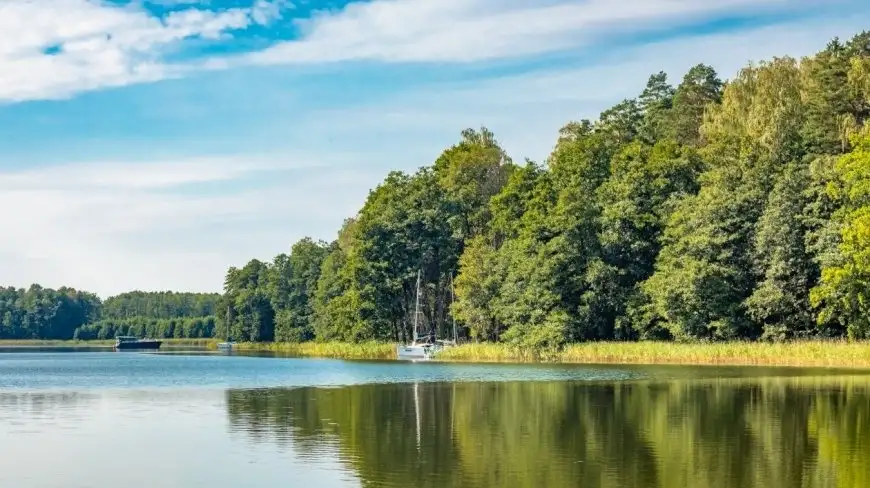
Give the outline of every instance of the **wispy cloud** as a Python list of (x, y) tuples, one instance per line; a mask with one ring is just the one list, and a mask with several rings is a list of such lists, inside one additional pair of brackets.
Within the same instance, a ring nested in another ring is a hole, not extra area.
[[(75, 188), (85, 190), (110, 188), (123, 190), (128, 189), (168, 189), (184, 185), (234, 180), (255, 173), (288, 171), (288, 162), (271, 159), (204, 158), (195, 160), (173, 161), (164, 161), (148, 163), (101, 162), (71, 165), (60, 165), (34, 170), (0, 173), (0, 191), (57, 188)], [(292, 162), (292, 169), (311, 168), (322, 166), (316, 162)]]
[[(350, 103), (335, 104), (299, 92), (291, 107), (260, 105), (242, 121), (219, 110), (232, 87), (215, 88), (206, 76), (187, 81), (199, 95), (177, 103), (143, 96), (144, 103), (160, 105), (161, 120), (172, 119), (172, 110), (186, 111), (192, 125), (208, 121), (185, 135), (203, 139), (201, 155), (216, 153), (205, 125), (224, 124), (240, 140), (267, 128), (273, 135), (250, 143), (257, 156), (186, 157), (135, 163), (92, 157), (90, 162), (14, 170), (0, 168), (0, 207), (12, 210), (0, 213), (0, 267), (4, 284), (72, 285), (107, 295), (131, 288), (154, 289), (220, 290), (226, 266), (242, 264), (253, 256), (267, 260), (303, 236), (332, 239), (342, 220), (359, 209), (368, 192), (391, 169), (411, 170), (432, 162), (442, 148), (456, 141), (460, 128), (484, 124), (491, 128), (513, 156), (543, 159), (550, 151), (559, 126), (572, 119), (591, 117), (617, 100), (638, 94), (649, 74), (665, 69), (676, 83), (690, 65), (707, 61), (728, 77), (749, 60), (784, 54), (808, 55), (834, 36), (847, 36), (866, 26), (865, 11), (833, 20), (806, 20), (757, 29), (736, 29), (724, 34), (689, 36), (611, 51), (596, 43), (594, 56), (568, 57), (558, 66), (526, 66), (510, 75), (477, 74), (474, 79), (435, 82), (405, 79), (378, 97), (345, 97)], [(261, 62), (292, 64), (336, 59), (337, 54), (355, 59), (436, 61), (472, 59), (464, 52), (479, 49), (481, 58), (518, 55), (508, 48), (524, 39), (541, 50), (587, 41), (602, 29), (662, 25), (641, 1), (618, 4), (617, 9), (602, 1), (565, 3), (559, 0), (441, 0), (375, 0), (330, 13), (321, 13), (303, 25), (301, 40), (270, 52)], [(193, 36), (222, 36), (245, 22), (257, 22), (250, 8), (236, 19), (232, 11), (177, 14), (176, 21), (159, 21), (136, 5), (120, 8), (78, 0), (0, 1), (0, 99), (51, 97), (109, 85), (114, 72), (118, 84), (130, 82), (132, 73), (170, 74), (159, 55)], [(800, 5), (800, 0), (783, 2), (649, 0), (670, 12), (667, 19), (703, 17), (719, 9), (748, 9)], [(156, 120), (150, 112), (130, 115), (129, 142), (139, 149), (131, 159), (148, 159), (151, 143), (159, 154), (197, 153), (177, 146), (185, 136), (143, 136), (136, 131)], [(30, 41), (25, 26), (13, 26), (25, 37), (5, 42), (9, 18), (2, 8), (51, 5), (86, 9), (80, 16), (44, 14)], [(69, 49), (48, 57), (42, 71), (13, 75), (8, 61), (36, 63), (46, 45), (90, 40), (100, 46), (77, 59)], [(284, 79), (257, 85), (257, 95), (265, 98), (288, 89)], [(4, 160), (22, 166), (29, 162), (7, 148)], [(102, 32), (117, 32), (108, 48), (99, 38)], [(237, 77), (239, 90), (251, 90), (251, 78)], [(516, 17), (535, 20), (533, 27), (515, 27)], [(443, 37), (453, 18), (458, 39)], [(229, 68), (233, 63), (221, 58), (208, 66)], [(337, 89), (357, 90), (357, 78), (351, 77), (352, 88), (336, 83)], [(397, 9), (409, 7), (405, 17), (395, 18)], [(331, 31), (341, 43), (326, 43)], [(446, 55), (435, 52), (443, 39)], [(71, 149), (70, 159), (86, 158)], [(281, 73), (299, 68), (268, 68)], [(9, 76), (23, 76), (12, 85)]]
[[(219, 70), (251, 64), (321, 63), (351, 60), (370, 60), (392, 62), (466, 62), (519, 57), (577, 47), (618, 33), (651, 31), (722, 15), (792, 10), (815, 3), (810, 0), (570, 0), (354, 0), (338, 10), (316, 11), (308, 17), (293, 17), (294, 5), (288, 0), (250, 0), (247, 7), (217, 9), (214, 3), (189, 0), (156, 0), (119, 4), (96, 0), (6, 0), (0, 3), (0, 102), (63, 98), (85, 91), (179, 77), (201, 70)], [(269, 23), (296, 27), (296, 38), (280, 40), (262, 51), (216, 56), (200, 55), (182, 62), (167, 62), (167, 55), (184, 49), (185, 43), (193, 39), (219, 40), (250, 27)], [(159, 16), (146, 6), (150, 4), (173, 5), (169, 12)], [(828, 0), (837, 4), (849, 0)]]
[(245, 28), (256, 23), (267, 23), (278, 17), (281, 3), (258, 0), (249, 8), (234, 8), (217, 11), (193, 7), (173, 11), (160, 18), (136, 3), (121, 6), (96, 0), (4, 0), (0, 5), (0, 100), (13, 101), (40, 99), (62, 98), (81, 91), (157, 80), (182, 75), (189, 67), (164, 64), (161, 56), (191, 38), (217, 39), (233, 30)]
[(251, 61), (258, 63), (290, 63), (335, 61), (362, 59), (399, 62), (406, 61), (452, 61), (465, 62), (526, 55), (566, 48), (590, 41), (605, 31), (630, 28), (635, 31), (666, 26), (723, 12), (752, 12), (789, 3), (783, 0), (624, 0), (617, 2), (605, 0), (568, 1), (502, 0), (376, 0), (349, 4), (339, 12), (325, 12), (297, 22), (303, 34), (300, 39), (279, 44), (259, 53), (251, 54)]
[[(330, 231), (337, 221), (353, 212), (371, 182), (353, 170), (309, 164), (305, 156), (251, 163), (247, 158), (124, 164), (79, 164), (0, 173), (0, 207), (18, 210), (0, 215), (0, 264), (5, 282), (19, 284), (38, 282), (51, 286), (73, 284), (105, 294), (117, 293), (134, 283), (145, 289), (169, 288), (219, 290), (226, 266), (247, 261), (253, 248), (271, 249), (273, 255), (288, 250), (290, 243), (325, 221)], [(215, 191), (191, 191), (189, 184), (225, 183)], [(240, 184), (245, 178), (251, 181), (249, 185)]]
[[(748, 63), (786, 54), (798, 57), (814, 54), (832, 38), (852, 36), (866, 25), (865, 16), (857, 14), (830, 19), (804, 20), (769, 26), (710, 34), (698, 34), (612, 50), (601, 49), (597, 57), (566, 65), (526, 70), (520, 73), (491, 78), (445, 83), (423, 84), (415, 90), (407, 90), (367, 106), (316, 112), (305, 123), (309, 131), (327, 131), (337, 140), (359, 133), (361, 125), (367, 127), (368, 139), (382, 137), (412, 147), (440, 148), (453, 143), (458, 129), (483, 124), (493, 130), (514, 158), (530, 157), (541, 162), (549, 154), (559, 127), (570, 120), (597, 117), (601, 111), (624, 99), (639, 96), (649, 75), (662, 71), (669, 73), (671, 84), (678, 84), (691, 66), (700, 63), (712, 64), (723, 78), (730, 78)], [(408, 168), (428, 163), (422, 158), (408, 162)], [(420, 154), (420, 152), (396, 148), (397, 154)]]

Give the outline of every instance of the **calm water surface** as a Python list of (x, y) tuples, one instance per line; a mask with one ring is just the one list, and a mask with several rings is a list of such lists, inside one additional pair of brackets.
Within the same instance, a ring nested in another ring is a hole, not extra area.
[(49, 352), (29, 350), (0, 353), (0, 487), (31, 488), (272, 487), (276, 486), (335, 487), (728, 487), (800, 488), (807, 487), (870, 487), (870, 376), (852, 371), (740, 368), (424, 364), (272, 358), (190, 353)]

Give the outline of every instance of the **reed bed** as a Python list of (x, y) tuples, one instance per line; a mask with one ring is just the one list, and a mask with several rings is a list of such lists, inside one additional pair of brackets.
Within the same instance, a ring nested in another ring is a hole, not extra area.
[(438, 355), (438, 360), (451, 361), (482, 362), (537, 362), (542, 360), (541, 355), (531, 350), (524, 350), (501, 343), (467, 343), (443, 350)]
[[(439, 353), (436, 359), (442, 361), (471, 362), (545, 362), (603, 364), (674, 364), (697, 365), (743, 365), (870, 368), (870, 341), (816, 340), (778, 343), (754, 342), (692, 343), (658, 342), (594, 342), (571, 344), (557, 351), (538, 351), (518, 348), (502, 343), (469, 343), (446, 349)], [(305, 343), (238, 343), (235, 348), (240, 351), (255, 352), (270, 352), (287, 356), (347, 359), (396, 359), (396, 344), (380, 342), (349, 343), (335, 342), (309, 342)], [(110, 347), (114, 340), (74, 341), (22, 340), (0, 340), (0, 347)], [(163, 339), (166, 347), (200, 347), (216, 349), (218, 339)]]
[(290, 356), (334, 358), (339, 359), (396, 359), (396, 348), (394, 344), (378, 342), (349, 343), (335, 342), (307, 342), (305, 343), (240, 343), (235, 346), (235, 350), (244, 351), (269, 352)]
[(196, 339), (188, 338), (178, 339), (174, 338), (168, 339), (160, 339), (163, 343), (164, 346), (173, 347), (192, 347), (215, 348), (219, 341), (217, 339), (203, 338)]
[(77, 340), (42, 340), (20, 339), (4, 339), (0, 341), (0, 347), (97, 347), (104, 346), (109, 347), (114, 344), (114, 340), (93, 340), (89, 341)]
[[(0, 340), (0, 347), (112, 347), (115, 342), (114, 338), (104, 340)], [(212, 339), (168, 338), (170, 339), (160, 339), (165, 347), (216, 347), (218, 340)]]
[(438, 359), (456, 361), (505, 362), (526, 362), (547, 359), (555, 362), (599, 364), (682, 364), (705, 365), (758, 365), (773, 366), (870, 367), (870, 342), (826, 341), (797, 341), (781, 343), (749, 342), (702, 343), (645, 342), (595, 342), (572, 344), (546, 357), (513, 348), (504, 344), (467, 344), (442, 352)]

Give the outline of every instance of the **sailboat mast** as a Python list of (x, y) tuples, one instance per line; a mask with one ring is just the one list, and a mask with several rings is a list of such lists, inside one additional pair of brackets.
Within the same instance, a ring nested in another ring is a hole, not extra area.
[[(454, 344), (458, 344), (457, 339), (456, 324), (455, 315), (451, 309), (451, 314), (453, 326), (453, 330)], [(451, 298), (451, 306), (453, 305), (455, 298), (454, 284), (452, 272), (450, 276)]]
[(231, 318), (230, 312), (231, 308), (228, 304), (227, 308), (225, 324), (225, 328), (226, 342), (229, 342), (230, 332), (230, 316)]
[(413, 335), (414, 343), (416, 343), (418, 338), (417, 332), (418, 328), (419, 307), (420, 299), (420, 272), (419, 269), (417, 274), (416, 289), (415, 311), (414, 320), (414, 324)]

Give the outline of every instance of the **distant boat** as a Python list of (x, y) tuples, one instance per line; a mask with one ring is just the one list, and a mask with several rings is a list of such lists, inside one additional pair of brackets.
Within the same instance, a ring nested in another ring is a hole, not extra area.
[(155, 350), (160, 348), (162, 341), (153, 339), (140, 339), (134, 336), (117, 336), (114, 348), (117, 350), (122, 349), (127, 350), (136, 349)]
[[(413, 340), (411, 344), (397, 346), (397, 355), (398, 359), (409, 360), (430, 360), (439, 352), (445, 348), (450, 347), (456, 344), (456, 335), (455, 320), (454, 318), (453, 329), (454, 337), (453, 341), (442, 340), (438, 340), (433, 332), (422, 336), (418, 335), (418, 324), (420, 297), (420, 272), (418, 271), (417, 278), (415, 311), (413, 331)], [(451, 275), (451, 302), (453, 294), (453, 284)]]
[(229, 328), (230, 321), (229, 306), (227, 310), (226, 333), (226, 341), (218, 343), (217, 348), (223, 351), (231, 351), (237, 343), (230, 341)]

